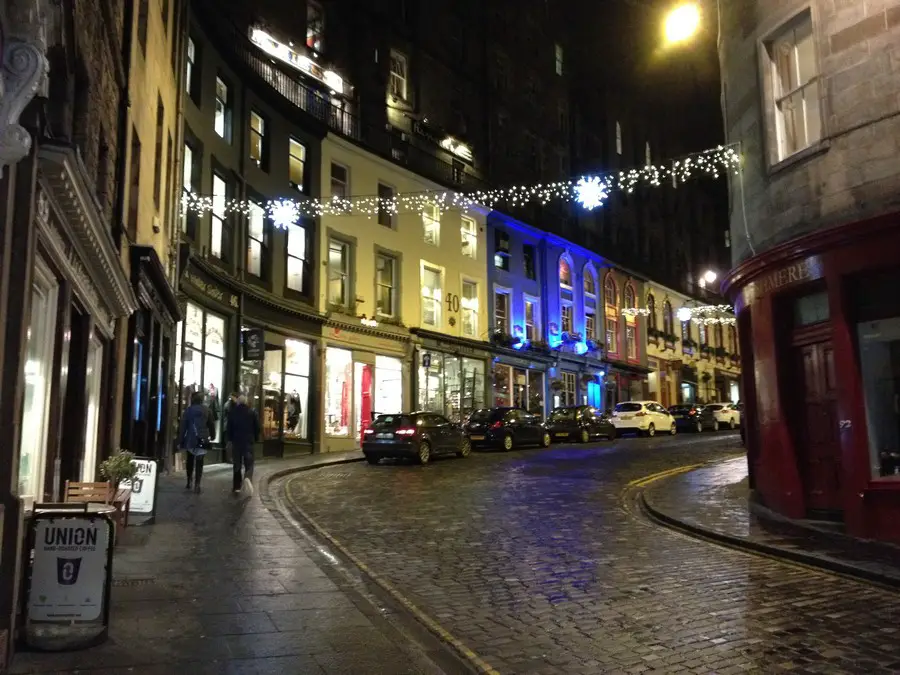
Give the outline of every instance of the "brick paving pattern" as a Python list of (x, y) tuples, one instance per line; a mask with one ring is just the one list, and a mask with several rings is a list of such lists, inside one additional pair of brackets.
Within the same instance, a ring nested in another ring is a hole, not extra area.
[(823, 528), (821, 524), (793, 523), (771, 517), (762, 517), (751, 511), (746, 459), (738, 458), (659, 481), (643, 492), (647, 504), (654, 511), (695, 529), (732, 538), (737, 542), (746, 541), (791, 554), (812, 564), (821, 564), (900, 586), (900, 547), (872, 542), (863, 542)]
[[(110, 637), (105, 644), (88, 650), (51, 654), (20, 652), (15, 657), (11, 673), (130, 673), (135, 675), (280, 673), (310, 675), (324, 673), (414, 675), (442, 672), (412, 648), (399, 642), (365, 601), (359, 602), (329, 576), (310, 558), (310, 545), (290, 534), (264, 505), (258, 494), (247, 500), (231, 494), (231, 466), (207, 467), (202, 495), (184, 492), (183, 477), (162, 477), (160, 486), (158, 524), (127, 529), (115, 554)], [(257, 466), (257, 482), (278, 469), (340, 459), (332, 454)]]
[(715, 546), (654, 525), (622, 506), (622, 491), (628, 482), (658, 471), (722, 457), (741, 451), (735, 434), (711, 436), (623, 440), (613, 443), (504, 453), (478, 453), (465, 460), (447, 459), (422, 467), (407, 465), (349, 465), (323, 469), (294, 478), (286, 485), (296, 503), (364, 563), (502, 674), (673, 673), (897, 673), (900, 669), (900, 603), (895, 592)]

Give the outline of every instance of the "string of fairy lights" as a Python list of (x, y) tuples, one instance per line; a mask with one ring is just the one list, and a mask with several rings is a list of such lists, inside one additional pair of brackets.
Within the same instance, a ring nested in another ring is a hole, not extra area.
[[(690, 322), (700, 325), (713, 325), (717, 324), (732, 325), (736, 323), (733, 307), (729, 305), (701, 305), (696, 307), (684, 306), (678, 309), (676, 316), (679, 322)], [(641, 316), (645, 317), (651, 315), (651, 310), (646, 307), (627, 307), (622, 309), (622, 316)]]
[(476, 191), (432, 191), (412, 193), (397, 193), (390, 197), (362, 196), (319, 198), (301, 196), (293, 199), (279, 198), (262, 203), (247, 199), (227, 198), (224, 194), (202, 195), (192, 192), (185, 192), (181, 203), (185, 212), (202, 213), (210, 212), (223, 217), (230, 213), (246, 215), (261, 214), (270, 219), (276, 227), (285, 229), (306, 217), (358, 215), (373, 219), (384, 213), (394, 215), (403, 212), (421, 213), (430, 207), (445, 210), (491, 209), (500, 205), (520, 206), (529, 203), (547, 204), (552, 201), (575, 202), (588, 211), (602, 206), (613, 192), (631, 193), (640, 186), (658, 187), (667, 182), (676, 187), (696, 176), (718, 178), (725, 173), (739, 171), (740, 157), (737, 144), (709, 149), (661, 164), (649, 164), (645, 166), (553, 182)]

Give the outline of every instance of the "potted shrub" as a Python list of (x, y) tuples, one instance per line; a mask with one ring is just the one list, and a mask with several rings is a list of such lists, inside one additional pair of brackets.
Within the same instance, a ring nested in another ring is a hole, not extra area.
[(133, 462), (134, 456), (133, 452), (122, 450), (116, 450), (113, 454), (99, 465), (99, 474), (110, 482), (111, 496), (114, 495), (121, 482), (125, 480), (132, 480), (137, 473), (137, 465)]

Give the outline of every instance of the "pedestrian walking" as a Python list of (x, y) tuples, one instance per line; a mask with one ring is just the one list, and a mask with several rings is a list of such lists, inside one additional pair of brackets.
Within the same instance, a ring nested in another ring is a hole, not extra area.
[(233, 462), (233, 489), (235, 493), (240, 493), (242, 488), (245, 495), (251, 496), (254, 490), (252, 481), (254, 464), (253, 444), (260, 439), (260, 422), (256, 411), (248, 405), (246, 396), (241, 395), (229, 411), (226, 440), (232, 446)]
[(209, 410), (204, 404), (204, 392), (194, 392), (191, 397), (191, 404), (185, 411), (181, 421), (179, 435), (179, 447), (185, 451), (186, 461), (187, 479), (186, 490), (193, 488), (196, 493), (201, 493), (201, 481), (203, 470), (204, 458), (216, 436), (216, 428), (214, 419)]
[(235, 406), (240, 395), (240, 392), (232, 392), (229, 398), (226, 402), (223, 408), (223, 437), (225, 441), (225, 454), (222, 460), (226, 462), (233, 458), (231, 444), (228, 440), (228, 420), (231, 409)]

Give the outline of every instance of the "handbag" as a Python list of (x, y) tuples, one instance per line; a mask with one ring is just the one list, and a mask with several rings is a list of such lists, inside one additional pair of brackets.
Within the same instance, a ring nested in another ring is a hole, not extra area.
[(192, 424), (197, 443), (196, 449), (207, 450), (211, 449), (211, 443), (209, 438), (201, 435), (198, 430), (195, 423)]

